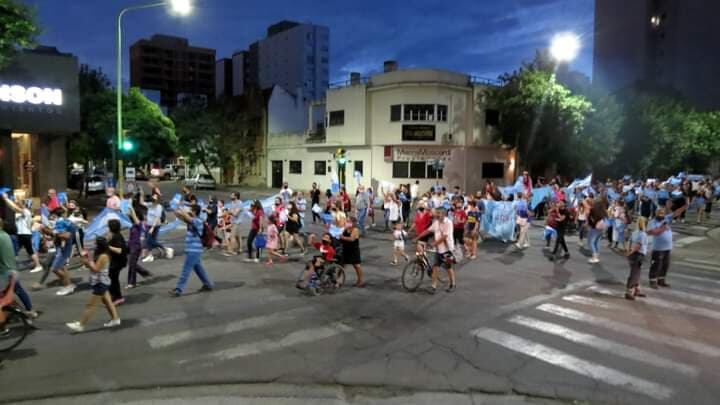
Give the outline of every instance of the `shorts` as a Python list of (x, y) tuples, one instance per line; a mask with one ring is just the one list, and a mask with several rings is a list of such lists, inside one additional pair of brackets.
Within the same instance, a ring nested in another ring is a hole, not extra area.
[(466, 234), (468, 238), (472, 238), (476, 237), (475, 233), (477, 228), (477, 224), (473, 223), (474, 224), (466, 224), (465, 230), (465, 234)]
[(405, 245), (404, 241), (399, 240), (395, 240), (393, 243), (394, 249), (403, 250), (405, 249)]
[(92, 294), (98, 296), (103, 296), (107, 291), (108, 293), (110, 285), (99, 283), (92, 286)]
[(454, 257), (451, 252), (439, 253), (435, 253), (434, 267), (438, 267), (443, 268), (447, 270), (451, 269), (454, 263)]
[(55, 255), (50, 268), (52, 270), (57, 270), (65, 267), (70, 255), (66, 255), (63, 248), (57, 246)]
[(35, 249), (33, 249), (32, 236), (33, 235), (18, 235), (17, 237), (18, 245), (22, 248), (24, 248), (28, 255), (31, 256), (35, 254)]

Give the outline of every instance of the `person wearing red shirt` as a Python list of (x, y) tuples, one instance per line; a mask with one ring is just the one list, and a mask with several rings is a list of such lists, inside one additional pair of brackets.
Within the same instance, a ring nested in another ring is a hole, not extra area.
[(320, 255), (314, 256), (312, 260), (306, 265), (305, 269), (302, 273), (300, 278), (295, 285), (299, 289), (305, 289), (311, 274), (314, 272), (321, 271), (325, 263), (332, 262), (335, 258), (335, 250), (332, 244), (331, 235), (327, 233), (323, 235), (321, 242), (314, 241), (316, 237), (314, 233), (309, 235), (308, 243), (314, 247), (319, 251)]
[(244, 261), (251, 262), (259, 262), (260, 253), (260, 249), (257, 249), (256, 257), (253, 257), (254, 245), (254, 241), (256, 237), (261, 231), (263, 227), (263, 223), (264, 213), (262, 205), (257, 199), (251, 207), (251, 212), (253, 216), (249, 233), (247, 239), (247, 248), (248, 258)]
[[(429, 228), (432, 222), (432, 215), (430, 211), (426, 207), (425, 203), (421, 201), (418, 203), (417, 212), (414, 218), (414, 223), (410, 230), (414, 229), (416, 234), (419, 235)], [(432, 238), (432, 235), (428, 235), (420, 239), (421, 241), (426, 242)]]
[(54, 211), (61, 206), (55, 189), (49, 189), (48, 192), (47, 200), (46, 205), (50, 213)]
[(455, 206), (453, 212), (453, 237), (455, 242), (455, 246), (462, 246), (464, 243), (464, 231), (465, 225), (467, 221), (468, 216), (463, 207), (463, 201), (461, 197), (455, 201)]

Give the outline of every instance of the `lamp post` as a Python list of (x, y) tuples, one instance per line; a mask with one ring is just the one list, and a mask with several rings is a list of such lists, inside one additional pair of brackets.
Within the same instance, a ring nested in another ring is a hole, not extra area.
[(118, 182), (117, 186), (122, 196), (124, 189), (124, 173), (122, 156), (118, 155), (119, 151), (117, 149), (124, 145), (124, 134), (122, 120), (122, 94), (123, 90), (122, 83), (122, 19), (127, 12), (158, 7), (170, 7), (171, 11), (178, 15), (188, 15), (192, 10), (192, 5), (190, 0), (169, 0), (142, 5), (128, 7), (121, 10), (117, 18), (117, 62), (116, 67), (117, 71), (116, 80), (116, 114), (117, 120), (116, 127), (117, 131), (115, 144), (113, 148), (113, 155), (115, 159), (118, 172)]

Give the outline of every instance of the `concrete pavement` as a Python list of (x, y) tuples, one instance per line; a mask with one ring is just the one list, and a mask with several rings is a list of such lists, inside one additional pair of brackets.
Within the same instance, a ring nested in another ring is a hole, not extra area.
[[(481, 244), (479, 260), (462, 264), (458, 272), (459, 287), (455, 293), (406, 293), (399, 284), (401, 267), (390, 267), (390, 235), (372, 230), (361, 244), (368, 284), (366, 289), (344, 289), (333, 295), (307, 297), (292, 287), (302, 267), (302, 259), (295, 254), (288, 263), (268, 268), (211, 252), (206, 255), (206, 265), (217, 285), (216, 292), (171, 298), (166, 293), (174, 284), (182, 262), (182, 235), (173, 235), (169, 241), (181, 255), (172, 261), (159, 260), (146, 266), (157, 276), (127, 294), (127, 304), (120, 307), (123, 327), (112, 330), (101, 330), (106, 314), (99, 308), (89, 333), (71, 335), (63, 324), (78, 318), (90, 292), (84, 290), (70, 297), (55, 297), (53, 288), (32, 294), (35, 302), (46, 311), (37, 323), (40, 329), (8, 356), (0, 373), (1, 400), (5, 402), (67, 396), (66, 403), (147, 401), (178, 398), (204, 403), (293, 403), (231, 390), (227, 384), (289, 384), (294, 387), (342, 387), (383, 393), (364, 402), (335, 396), (316, 398), (302, 403), (383, 403), (422, 403), (424, 396), (450, 395), (433, 403), (464, 403), (478, 393), (609, 403), (680, 403), (715, 404), (720, 397), (720, 389), (714, 383), (720, 374), (720, 336), (714, 333), (720, 321), (720, 274), (693, 266), (685, 252), (717, 252), (717, 244), (702, 248), (708, 240), (695, 241), (675, 250), (676, 258), (669, 277), (673, 289), (657, 291), (647, 289), (649, 298), (631, 303), (621, 297), (628, 269), (624, 258), (603, 249), (600, 265), (590, 266), (571, 237), (572, 257), (569, 261), (549, 262), (541, 249), (540, 230), (532, 232), (533, 247), (521, 252), (493, 240)], [(158, 398), (148, 388), (224, 384), (193, 395), (166, 389)], [(348, 267), (348, 285), (354, 281), (353, 271)], [(77, 270), (73, 277), (85, 278), (86, 272)], [(191, 279), (190, 288), (199, 288), (198, 279)], [(34, 280), (35, 275), (23, 274), (23, 280)], [(408, 398), (401, 393), (420, 393)]]

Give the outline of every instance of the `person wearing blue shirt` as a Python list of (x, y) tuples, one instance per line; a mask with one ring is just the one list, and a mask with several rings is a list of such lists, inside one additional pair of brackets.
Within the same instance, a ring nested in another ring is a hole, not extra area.
[(33, 285), (34, 289), (42, 288), (48, 277), (51, 270), (61, 281), (64, 286), (56, 292), (56, 295), (64, 296), (71, 294), (75, 291), (76, 285), (71, 282), (70, 276), (66, 268), (68, 262), (72, 254), (73, 247), (72, 238), (77, 230), (76, 226), (66, 218), (67, 211), (61, 207), (52, 212), (52, 215), (57, 218), (52, 229), (44, 228), (42, 231), (54, 238), (56, 249), (55, 255), (50, 266), (46, 267), (41, 278), (40, 282)]
[(203, 222), (199, 217), (201, 209), (199, 205), (191, 205), (188, 211), (177, 210), (175, 213), (177, 218), (181, 220), (187, 224), (187, 232), (185, 238), (185, 260), (183, 266), (182, 271), (175, 288), (169, 292), (171, 296), (177, 297), (181, 296), (189, 279), (190, 273), (194, 271), (203, 284), (199, 292), (208, 292), (213, 290), (213, 285), (202, 263), (202, 257), (204, 249), (201, 238), (203, 230)]
[(626, 291), (625, 298), (629, 300), (634, 300), (638, 297), (645, 297), (646, 295), (640, 292), (639, 286), (641, 274), (641, 267), (647, 254), (648, 246), (648, 236), (646, 230), (647, 221), (645, 217), (639, 217), (637, 224), (637, 230), (631, 234), (630, 248), (627, 254), (630, 267), (630, 271), (626, 286)]
[(658, 208), (655, 217), (649, 222), (647, 234), (653, 237), (653, 245), (649, 275), (650, 287), (654, 289), (658, 289), (658, 287), (671, 287), (666, 281), (666, 277), (670, 262), (672, 246), (672, 231), (671, 226), (673, 219), (681, 215), (687, 208), (687, 204), (668, 214), (665, 208)]

